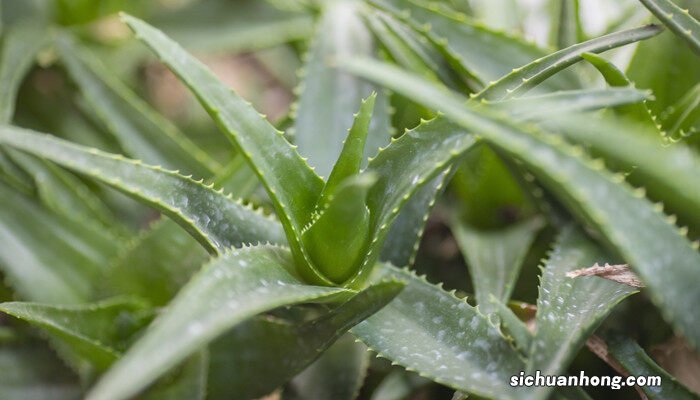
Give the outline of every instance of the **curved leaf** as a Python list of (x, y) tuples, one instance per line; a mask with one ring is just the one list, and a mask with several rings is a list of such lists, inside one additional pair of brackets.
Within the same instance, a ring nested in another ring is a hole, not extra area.
[(211, 252), (222, 252), (231, 246), (258, 241), (268, 241), (273, 237), (276, 243), (285, 243), (277, 222), (233, 200), (228, 196), (200, 183), (171, 171), (167, 171), (93, 149), (88, 149), (53, 137), (14, 127), (0, 127), (0, 144), (12, 147), (49, 160), (65, 167), (103, 182), (162, 211), (178, 223)]
[(459, 246), (467, 261), (474, 286), (477, 303), (481, 312), (487, 315), (494, 311), (489, 297), (492, 296), (504, 303), (508, 301), (517, 279), (524, 259), (539, 230), (543, 227), (543, 221), (539, 219), (531, 219), (502, 229), (487, 231), (482, 231), (455, 220), (451, 225), (452, 231)]
[[(607, 173), (603, 166), (583, 156), (580, 148), (566, 145), (560, 137), (517, 127), (483, 110), (477, 113), (468, 105), (463, 97), (448, 93), (419, 78), (392, 67), (366, 60), (349, 60), (346, 67), (360, 75), (382, 83), (399, 93), (427, 106), (438, 109), (457, 124), (478, 134), (506, 154), (518, 159), (577, 216), (595, 227), (603, 236), (610, 247), (617, 251), (640, 276), (649, 289), (652, 299), (669, 322), (695, 345), (700, 347), (700, 314), (691, 312), (700, 301), (700, 287), (694, 284), (700, 277), (700, 255), (681, 230), (656, 207), (645, 199), (642, 192), (633, 190), (623, 183), (624, 177)], [(454, 129), (455, 139), (466, 135), (458, 129)], [(454, 156), (448, 151), (442, 155), (443, 160), (449, 160)], [(668, 287), (676, 288), (669, 292)]]
[[(335, 67), (336, 60), (348, 57), (371, 57), (374, 52), (373, 39), (358, 13), (363, 3), (352, 1), (338, 1), (325, 4), (305, 63), (298, 102), (293, 108), (294, 124), (292, 130), (297, 145), (301, 154), (309, 157), (309, 161), (320, 175), (328, 177), (341, 151), (349, 129), (353, 123), (352, 114), (347, 111), (356, 108), (363, 98), (367, 98), (375, 90), (372, 85)], [(369, 128), (367, 151), (371, 155), (377, 147), (387, 144), (390, 137), (389, 116), (385, 96), (380, 95), (376, 102), (376, 109)], [(360, 148), (360, 154), (365, 154), (365, 145)]]
[(334, 342), (350, 328), (371, 315), (391, 301), (404, 286), (402, 282), (391, 281), (378, 283), (362, 291), (341, 305), (309, 321), (293, 323), (284, 320), (267, 317), (256, 317), (242, 324), (215, 341), (211, 344), (212, 362), (210, 373), (209, 397), (213, 399), (230, 399), (232, 392), (243, 398), (255, 398), (271, 392), (292, 378), (315, 360)]
[(700, 22), (691, 16), (688, 9), (683, 9), (672, 2), (668, 0), (640, 0), (640, 2), (681, 39), (687, 42), (696, 53), (700, 56)]
[(394, 300), (376, 314), (357, 325), (350, 331), (380, 356), (441, 384), (488, 398), (513, 399), (522, 397), (523, 388), (515, 389), (508, 384), (510, 376), (516, 374), (524, 368), (522, 360), (485, 317), (464, 301), (405, 270), (400, 270), (383, 264), (377, 272), (376, 279), (390, 278), (409, 281), (407, 286)]
[[(323, 180), (310, 169), (306, 163), (286, 140), (280, 131), (275, 128), (247, 102), (239, 97), (212, 74), (210, 70), (161, 32), (142, 21), (124, 14), (123, 18), (140, 40), (147, 44), (160, 58), (190, 89), (197, 97), (206, 110), (241, 151), (266, 188), (284, 228), (290, 245), (298, 263), (305, 265), (312, 265), (300, 244), (301, 230), (310, 220), (323, 186)], [(320, 283), (331, 284), (325, 278), (317, 274), (306, 278)]]
[(121, 351), (126, 347), (129, 337), (135, 333), (137, 329), (144, 325), (150, 315), (144, 308), (143, 304), (125, 299), (115, 299), (104, 302), (86, 305), (64, 306), (56, 306), (47, 304), (14, 302), (6, 303), (0, 303), (0, 311), (27, 322), (46, 331), (53, 337), (61, 341), (70, 350), (70, 360), (79, 363), (85, 360), (99, 370), (104, 370), (119, 357)]
[(300, 303), (332, 301), (346, 298), (353, 292), (343, 289), (305, 285), (295, 275), (295, 267), (290, 252), (286, 249), (269, 246), (260, 246), (231, 251), (216, 259), (194, 276), (144, 334), (110, 370), (100, 379), (87, 396), (89, 400), (108, 399), (126, 399), (136, 394), (176, 364), (232, 327), (257, 314), (282, 306)]
[(129, 156), (142, 160), (152, 165), (159, 165), (169, 169), (181, 168), (189, 174), (193, 174), (201, 178), (208, 178), (214, 170), (218, 170), (221, 166), (193, 143), (173, 124), (159, 114), (121, 82), (102, 64), (98, 58), (81, 47), (68, 35), (61, 35), (56, 41), (56, 47), (67, 70), (87, 101), (87, 105), (116, 139)]
[[(568, 278), (567, 273), (580, 267), (606, 261), (605, 256), (595, 244), (590, 242), (581, 232), (567, 227), (562, 233), (553, 251), (542, 270), (535, 323), (536, 329), (529, 349), (526, 373), (533, 374), (538, 370), (543, 375), (557, 375), (563, 373), (589, 336), (620, 301), (637, 292), (635, 288), (596, 277)], [(529, 398), (538, 399), (546, 399), (553, 387), (536, 387)]]
[(503, 100), (521, 95), (530, 90), (553, 75), (581, 60), (584, 53), (598, 53), (653, 37), (661, 32), (662, 28), (655, 25), (648, 25), (606, 35), (586, 41), (548, 55), (513, 70), (510, 74), (506, 75), (487, 87), (476, 95), (477, 99)]

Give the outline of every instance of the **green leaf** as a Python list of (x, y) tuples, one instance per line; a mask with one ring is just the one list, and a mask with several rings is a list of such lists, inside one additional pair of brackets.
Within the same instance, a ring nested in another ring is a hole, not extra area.
[[(298, 103), (295, 107), (293, 133), (301, 154), (309, 157), (309, 161), (320, 175), (328, 177), (340, 153), (349, 128), (353, 123), (352, 114), (348, 112), (374, 91), (373, 85), (352, 76), (336, 67), (336, 60), (347, 57), (370, 57), (374, 52), (373, 39), (358, 13), (363, 3), (352, 1), (327, 2), (323, 8), (304, 68), (303, 78), (299, 88), (301, 92)], [(379, 146), (383, 146), (389, 141), (390, 135), (389, 119), (385, 96), (380, 96), (377, 102), (377, 108), (369, 130), (367, 150), (369, 155), (373, 154)], [(365, 154), (364, 144), (359, 154)]]
[(174, 10), (161, 10), (151, 18), (151, 23), (188, 48), (206, 53), (240, 53), (268, 48), (284, 43), (306, 38), (312, 34), (313, 18), (306, 13), (282, 11), (264, 1), (250, 0), (233, 2), (224, 0), (215, 0), (204, 3), (194, 2)]
[(166, 171), (158, 167), (151, 167), (118, 155), (111, 155), (95, 149), (88, 149), (53, 137), (14, 127), (0, 127), (0, 144), (12, 147), (46, 159), (107, 184), (151, 206), (158, 208), (179, 224), (211, 252), (222, 252), (229, 247), (243, 243), (262, 241), (273, 241), (277, 243), (284, 243), (284, 238), (276, 221), (265, 217), (259, 213), (236, 202), (224, 194), (191, 179), (170, 171)]
[[(597, 246), (578, 231), (569, 227), (562, 232), (552, 253), (543, 268), (540, 285), (535, 323), (536, 331), (531, 342), (526, 370), (527, 375), (540, 371), (542, 375), (558, 375), (565, 371), (588, 337), (619, 302), (636, 292), (635, 288), (597, 277), (583, 277), (573, 278), (567, 277), (567, 272), (590, 266), (597, 262), (605, 263), (609, 261)], [(546, 399), (553, 387), (542, 386), (534, 389), (530, 398), (539, 399)]]
[[(542, 120), (554, 115), (588, 111), (614, 107), (638, 104), (649, 98), (651, 93), (631, 88), (618, 88), (616, 89), (588, 89), (556, 92), (550, 94), (527, 96), (517, 98), (488, 104), (505, 110), (515, 118), (525, 120)], [(643, 105), (640, 104), (642, 111), (648, 115)], [(660, 136), (656, 133), (655, 137)]]
[(87, 101), (87, 105), (116, 139), (129, 156), (140, 159), (151, 165), (160, 165), (168, 169), (181, 168), (187, 173), (203, 178), (209, 177), (214, 170), (220, 169), (220, 165), (194, 144), (172, 123), (162, 116), (115, 77), (114, 73), (108, 70), (97, 57), (78, 45), (72, 37), (65, 34), (56, 39), (56, 47), (71, 77)]
[[(244, 100), (239, 97), (213, 75), (211, 71), (162, 33), (144, 22), (124, 14), (124, 19), (140, 40), (147, 44), (161, 59), (189, 87), (212, 117), (241, 151), (266, 188), (281, 221), (298, 265), (311, 265), (300, 243), (301, 230), (309, 221), (323, 186), (323, 180), (312, 171), (296, 151), (276, 129)], [(305, 278), (318, 283), (331, 284), (322, 276), (318, 274)]]
[(535, 218), (502, 229), (487, 231), (476, 229), (460, 221), (453, 221), (451, 225), (452, 231), (459, 246), (468, 263), (470, 275), (474, 284), (477, 303), (481, 312), (487, 315), (495, 311), (490, 300), (490, 296), (494, 296), (501, 302), (507, 302), (519, 275), (522, 264), (526, 255), (538, 232), (544, 225), (541, 219)]
[(114, 255), (118, 244), (102, 231), (51, 212), (40, 206), (36, 201), (0, 184), (0, 226), (0, 264), (6, 277), (15, 290), (19, 298), (31, 301), (57, 304), (78, 303), (87, 301), (91, 297), (95, 281), (107, 267), (108, 259)]
[(692, 88), (677, 102), (671, 106), (663, 113), (661, 122), (667, 131), (670, 138), (676, 138), (683, 137), (694, 132), (700, 131), (700, 82)]
[(2, 52), (0, 52), (0, 123), (7, 123), (11, 121), (14, 113), (17, 93), (24, 77), (31, 67), (38, 52), (47, 44), (47, 34), (45, 26), (39, 22), (30, 20), (17, 23), (6, 29), (2, 36)]
[[(369, 163), (366, 172), (375, 173), (378, 179), (369, 191), (366, 203), (370, 211), (370, 233), (368, 237), (372, 238), (360, 273), (351, 284), (358, 284), (364, 281), (381, 252), (384, 241), (394, 220), (413, 194), (439, 175), (475, 143), (475, 139), (469, 135), (454, 135), (452, 131), (453, 127), (443, 121), (428, 121), (421, 124), (413, 130), (408, 131), (398, 139), (393, 140), (389, 146), (381, 150)], [(442, 157), (446, 153), (453, 155), (448, 158)]]
[(673, 376), (656, 364), (636, 342), (630, 338), (618, 334), (606, 333), (603, 337), (608, 359), (606, 361), (610, 362), (614, 361), (625, 369), (630, 375), (647, 377), (658, 376), (661, 378), (661, 386), (651, 386), (645, 385), (639, 387), (649, 399), (662, 399), (693, 400), (700, 399), (699, 395), (693, 393), (680, 383)]
[[(483, 110), (478, 113), (472, 110), (463, 97), (447, 93), (420, 79), (395, 68), (367, 60), (349, 60), (346, 67), (357, 74), (382, 83), (399, 93), (427, 106), (441, 110), (446, 116), (460, 126), (478, 134), (505, 154), (518, 159), (579, 218), (589, 223), (602, 235), (609, 246), (622, 256), (640, 276), (649, 289), (652, 300), (661, 310), (665, 318), (693, 344), (700, 345), (700, 314), (690, 312), (700, 301), (700, 288), (693, 284), (700, 276), (700, 255), (678, 228), (656, 207), (645, 199), (642, 192), (633, 190), (623, 183), (623, 176), (609, 174), (601, 165), (582, 155), (582, 150), (564, 143), (560, 136), (520, 128)], [(454, 139), (467, 136), (462, 130), (452, 129)], [(454, 155), (448, 151), (443, 154), (443, 160), (450, 160)]]
[(320, 272), (324, 277), (337, 284), (343, 283), (357, 275), (365, 259), (369, 238), (370, 221), (371, 217), (366, 201), (368, 192), (378, 179), (371, 172), (347, 178), (329, 197), (326, 204), (318, 211), (319, 215), (314, 220), (302, 233), (303, 243), (316, 270)]
[(691, 16), (688, 9), (683, 9), (672, 2), (668, 0), (640, 0), (640, 2), (677, 36), (683, 40), (700, 56), (700, 22)]
[(376, 99), (376, 93), (372, 93), (367, 99), (363, 100), (360, 109), (356, 115), (355, 120), (349, 131), (337, 160), (333, 166), (329, 177), (323, 189), (319, 203), (321, 207), (328, 201), (328, 197), (333, 196), (340, 185), (347, 179), (359, 173), (364, 157), (364, 150)]
[[(211, 399), (229, 399), (232, 393), (244, 398), (255, 398), (271, 392), (295, 376), (315, 360), (332, 344), (350, 328), (371, 315), (391, 301), (403, 287), (403, 283), (392, 281), (378, 283), (367, 288), (336, 308), (308, 321), (292, 322), (277, 318), (267, 317), (259, 317), (248, 320), (215, 341), (211, 344), (212, 364), (210, 370), (209, 395)], [(299, 338), (305, 338), (300, 343)]]
[(671, 146), (663, 146), (657, 135), (652, 132), (645, 133), (644, 128), (636, 125), (604, 119), (579, 116), (570, 116), (565, 119), (557, 118), (544, 122), (546, 126), (575, 142), (590, 146), (608, 159), (614, 160), (622, 169), (635, 171), (628, 177), (628, 181), (644, 186), (652, 199), (663, 201), (670, 210), (678, 213), (687, 221), (700, 227), (700, 215), (696, 212), (700, 207), (700, 177), (697, 173), (700, 169), (700, 156), (692, 149), (682, 143)]
[(417, 388), (428, 383), (427, 379), (421, 377), (416, 374), (411, 373), (401, 370), (396, 370), (396, 371), (389, 373), (382, 381), (373, 392), (370, 400), (401, 400), (406, 398)]
[(548, 55), (515, 69), (511, 72), (496, 81), (477, 94), (476, 99), (503, 100), (521, 95), (535, 87), (552, 76), (581, 60), (584, 53), (598, 53), (653, 37), (661, 32), (662, 28), (655, 25), (648, 25), (642, 27), (630, 29), (606, 35), (581, 43), (573, 45), (567, 48)]
[[(493, 30), (471, 19), (462, 13), (441, 9), (438, 4), (417, 0), (402, 0), (400, 1), (373, 1), (376, 6), (387, 11), (419, 32), (423, 33), (431, 42), (441, 50), (447, 59), (452, 61), (452, 65), (466, 77), (478, 81), (473, 89), (478, 90), (506, 74), (515, 68), (545, 56), (547, 52), (514, 36)], [(547, 82), (547, 88), (551, 90), (573, 89), (579, 86), (579, 79), (575, 74), (567, 72)]]
[[(677, 102), (692, 87), (700, 82), (700, 69), (696, 68), (698, 57), (682, 42), (675, 37), (672, 32), (666, 31), (654, 39), (640, 42), (627, 68), (626, 73), (630, 80), (639, 88), (651, 89), (656, 100), (647, 104), (653, 115), (661, 115), (663, 111)], [(649, 63), (648, 60), (673, 60), (673, 62)], [(684, 4), (691, 5), (695, 3), (691, 0)]]
[(297, 399), (340, 400), (354, 400), (357, 396), (364, 380), (369, 363), (369, 355), (366, 348), (362, 343), (358, 343), (352, 336), (346, 334), (324, 352), (318, 360), (311, 365), (295, 378), (291, 384)]
[(558, 49), (566, 48), (582, 41), (584, 36), (580, 14), (579, 0), (555, 0), (554, 3), (557, 9), (558, 13), (556, 20), (553, 24), (552, 34), (555, 43)]
[(25, 342), (0, 345), (0, 368), (3, 372), (0, 376), (0, 398), (11, 400), (43, 400), (47, 399), (58, 400), (77, 400), (82, 398), (82, 390), (77, 378), (71, 373), (47, 346), (40, 342), (32, 342)]
[(227, 330), (253, 316), (278, 307), (307, 302), (319, 302), (340, 300), (353, 293), (344, 289), (304, 285), (295, 275), (293, 261), (289, 250), (268, 246), (260, 246), (231, 251), (216, 259), (194, 276), (144, 334), (129, 350), (98, 382), (86, 398), (93, 400), (102, 399), (123, 399), (134, 395), (196, 350), (201, 348)]
[(117, 359), (126, 346), (130, 337), (147, 322), (150, 313), (145, 310), (143, 304), (126, 299), (114, 299), (99, 303), (69, 306), (57, 306), (48, 304), (16, 302), (0, 303), (0, 311), (27, 322), (48, 332), (50, 337), (57, 339), (64, 344), (70, 353), (69, 360), (76, 363), (79, 371), (92, 366), (99, 370), (104, 370)]
[(517, 354), (483, 315), (464, 301), (405, 270), (401, 270), (383, 264), (375, 279), (396, 279), (408, 281), (407, 286), (394, 300), (376, 314), (357, 325), (350, 331), (380, 356), (441, 384), (488, 398), (513, 399), (521, 397), (522, 388), (516, 390), (508, 385), (509, 378), (525, 367)]

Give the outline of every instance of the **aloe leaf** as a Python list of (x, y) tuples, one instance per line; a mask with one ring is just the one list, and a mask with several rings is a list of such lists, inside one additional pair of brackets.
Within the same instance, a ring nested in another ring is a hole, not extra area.
[(14, 113), (16, 96), (23, 78), (32, 66), (35, 56), (47, 44), (47, 33), (44, 25), (32, 20), (17, 23), (4, 32), (2, 36), (2, 50), (0, 54), (0, 123), (7, 123), (11, 121)]
[(401, 270), (383, 264), (377, 272), (377, 279), (391, 278), (408, 281), (407, 286), (394, 300), (376, 314), (357, 325), (351, 332), (380, 356), (443, 385), (488, 398), (511, 399), (519, 398), (523, 388), (516, 390), (508, 385), (509, 378), (523, 369), (523, 363), (517, 354), (483, 315), (464, 301), (405, 270)]
[(19, 298), (31, 301), (57, 304), (78, 303), (87, 301), (91, 296), (95, 281), (104, 271), (110, 258), (115, 254), (117, 245), (110, 236), (105, 234), (102, 229), (96, 230), (92, 227), (50, 212), (38, 204), (34, 200), (0, 184), (0, 198), (3, 205), (0, 209), (0, 264), (8, 281), (15, 290)]
[[(321, 176), (329, 176), (336, 160), (341, 152), (348, 128), (353, 124), (352, 115), (346, 111), (353, 108), (374, 91), (372, 85), (336, 68), (336, 60), (347, 57), (370, 57), (374, 52), (374, 45), (372, 36), (364, 24), (359, 12), (362, 4), (354, 1), (338, 1), (325, 4), (313, 38), (304, 68), (303, 78), (299, 88), (301, 92), (295, 109), (293, 130), (300, 153), (309, 157), (310, 162)], [(383, 146), (389, 141), (390, 133), (389, 120), (385, 96), (381, 96), (377, 101), (377, 108), (369, 130), (370, 144), (368, 150), (370, 156), (379, 145)], [(366, 151), (362, 146), (361, 155)]]
[(661, 386), (638, 386), (643, 393), (651, 399), (664, 399), (695, 400), (700, 398), (700, 395), (694, 393), (677, 381), (675, 377), (670, 374), (653, 361), (639, 345), (633, 339), (617, 334), (607, 333), (603, 335), (604, 342), (602, 343), (603, 348), (593, 349), (596, 353), (603, 351), (606, 355), (605, 361), (622, 367), (629, 375), (649, 377), (656, 376), (661, 378)]
[(220, 165), (194, 144), (173, 124), (159, 114), (121, 82), (92, 54), (82, 48), (69, 35), (61, 35), (56, 41), (56, 47), (65, 66), (87, 101), (88, 106), (116, 139), (129, 156), (140, 159), (152, 165), (160, 165), (166, 168), (182, 168), (187, 172), (202, 178), (210, 177), (213, 170), (218, 170)]
[[(284, 228), (290, 245), (299, 265), (311, 265), (300, 243), (301, 229), (310, 219), (323, 186), (323, 180), (313, 172), (281, 133), (247, 103), (216, 78), (207, 68), (161, 32), (136, 18), (124, 15), (123, 18), (140, 39), (150, 47), (170, 69), (174, 71), (198, 98), (205, 108), (220, 127), (238, 147), (262, 182), (271, 198)], [(327, 280), (313, 270), (317, 275), (312, 277), (315, 282), (328, 284)]]
[(584, 53), (598, 53), (650, 38), (660, 33), (662, 28), (655, 25), (649, 25), (641, 27), (630, 29), (606, 35), (577, 44), (535, 60), (514, 70), (496, 81), (477, 94), (476, 99), (503, 100), (521, 95), (535, 87), (552, 76), (581, 60)]
[(0, 375), (0, 398), (7, 399), (40, 400), (46, 399), (65, 400), (79, 400), (82, 396), (82, 390), (76, 376), (72, 374), (47, 346), (42, 343), (29, 341), (21, 343), (4, 344), (0, 345), (0, 367), (4, 373)]
[(238, 53), (258, 50), (301, 39), (305, 39), (312, 34), (313, 16), (300, 12), (282, 11), (264, 1), (241, 1), (234, 3), (223, 0), (216, 0), (205, 3), (191, 3), (184, 7), (170, 11), (160, 11), (153, 16), (152, 24), (188, 48), (208, 53)]
[[(535, 323), (536, 331), (531, 342), (526, 369), (526, 373), (533, 374), (538, 370), (543, 375), (556, 375), (564, 372), (588, 337), (619, 302), (636, 292), (635, 288), (596, 277), (568, 278), (567, 272), (599, 262), (606, 262), (605, 256), (596, 245), (589, 240), (579, 231), (568, 227), (562, 232), (554, 249), (542, 270)], [(546, 399), (553, 387), (536, 387), (529, 398)]]
[(528, 330), (528, 326), (525, 322), (521, 321), (517, 315), (507, 306), (495, 297), (490, 295), (489, 300), (489, 306), (498, 317), (501, 330), (505, 336), (512, 338), (514, 347), (524, 356), (527, 356), (532, 342), (532, 338), (533, 334)]
[[(700, 226), (700, 217), (695, 210), (700, 209), (700, 177), (697, 173), (700, 168), (700, 156), (690, 148), (680, 143), (673, 146), (663, 146), (654, 132), (644, 133), (644, 128), (632, 124), (618, 123), (612, 120), (589, 118), (581, 116), (571, 116), (565, 121), (556, 118), (544, 124), (575, 142), (590, 146), (608, 159), (612, 159), (625, 169), (634, 171), (628, 180), (634, 183), (643, 184), (652, 199), (663, 201), (670, 210), (677, 213), (696, 226)], [(587, 126), (578, 126), (583, 122)]]
[[(390, 281), (375, 284), (360, 292), (341, 305), (311, 320), (295, 323), (273, 317), (258, 317), (247, 321), (213, 342), (211, 346), (212, 360), (208, 390), (211, 399), (228, 399), (233, 392), (244, 398), (255, 398), (269, 393), (289, 380), (307, 367), (350, 328), (371, 315), (391, 301), (404, 286), (402, 282)], [(298, 338), (305, 338), (301, 343)]]
[(340, 300), (349, 296), (352, 292), (345, 289), (305, 285), (295, 275), (295, 266), (289, 250), (270, 246), (259, 246), (230, 251), (206, 266), (188, 282), (166, 309), (153, 323), (146, 332), (98, 382), (88, 395), (87, 399), (123, 399), (134, 395), (189, 355), (234, 326), (257, 314), (282, 306), (308, 302), (319, 302)]
[(446, 172), (434, 178), (415, 192), (402, 208), (389, 229), (379, 259), (394, 265), (409, 266), (414, 263), (422, 235), (430, 213), (436, 202), (436, 198), (441, 194), (445, 187), (446, 183), (450, 181), (453, 173)]
[(352, 336), (347, 335), (341, 338), (324, 352), (319, 359), (297, 376), (291, 383), (297, 398), (302, 399), (335, 400), (354, 400), (357, 396), (364, 380), (369, 363), (369, 355), (366, 348), (362, 343), (358, 343)]
[(675, 138), (682, 137), (696, 131), (700, 130), (700, 82), (692, 88), (677, 102), (668, 108), (662, 115), (662, 125), (667, 129), (668, 137)]
[[(631, 81), (639, 88), (651, 89), (656, 100), (647, 104), (653, 115), (661, 115), (666, 109), (674, 104), (687, 93), (688, 89), (700, 82), (700, 69), (696, 68), (698, 57), (685, 43), (681, 41), (670, 31), (666, 31), (653, 39), (640, 42), (625, 72)], [(693, 0), (688, 0), (683, 3), (687, 6), (694, 7), (700, 13), (700, 9)], [(670, 63), (649, 63), (649, 60), (674, 60)]]
[(374, 93), (366, 99), (364, 99), (346, 138), (344, 141), (342, 149), (323, 189), (319, 203), (322, 206), (335, 192), (337, 187), (345, 180), (359, 173), (362, 164), (364, 159), (364, 150), (376, 99), (376, 93)]
[[(405, 133), (398, 139), (393, 140), (389, 146), (381, 150), (369, 163), (366, 172), (375, 173), (378, 179), (369, 191), (366, 203), (370, 211), (370, 233), (369, 237), (373, 238), (370, 244), (360, 273), (351, 284), (358, 284), (364, 280), (379, 256), (385, 239), (393, 222), (401, 210), (415, 192), (435, 178), (474, 144), (475, 139), (469, 135), (454, 135), (452, 131), (454, 127), (443, 121), (428, 121)], [(442, 157), (445, 153), (454, 155), (446, 159)]]
[(640, 0), (640, 2), (664, 24), (680, 38), (688, 43), (693, 50), (700, 56), (700, 22), (691, 16), (688, 9), (683, 9), (669, 0)]
[(67, 306), (57, 306), (48, 304), (15, 302), (0, 303), (0, 311), (27, 322), (48, 332), (50, 336), (62, 342), (71, 351), (71, 359), (77, 363), (88, 362), (98, 370), (104, 370), (119, 357), (120, 353), (126, 346), (128, 338), (139, 328), (144, 325), (144, 317), (149, 317), (142, 304), (126, 299), (115, 299), (93, 304)]
[(314, 220), (302, 233), (303, 243), (315, 268), (331, 281), (340, 284), (355, 276), (364, 260), (369, 240), (370, 222), (371, 217), (369, 208), (365, 205), (368, 192), (378, 179), (371, 172), (347, 178), (329, 197), (326, 204), (318, 211), (319, 215)]
[[(591, 224), (637, 273), (648, 287), (653, 301), (661, 310), (665, 318), (693, 344), (700, 345), (700, 314), (687, 312), (700, 302), (700, 289), (693, 284), (699, 277), (700, 255), (681, 231), (657, 208), (644, 198), (643, 194), (623, 184), (622, 176), (612, 176), (600, 165), (581, 155), (581, 149), (566, 145), (559, 136), (519, 128), (484, 111), (474, 112), (463, 97), (444, 92), (418, 77), (412, 76), (396, 68), (367, 60), (346, 60), (346, 67), (357, 74), (381, 83), (415, 101), (440, 110), (455, 123), (476, 133), (508, 155), (518, 159), (578, 217)], [(455, 136), (466, 137), (465, 133), (457, 129), (451, 131)], [(448, 161), (452, 156), (448, 150), (442, 158)], [(678, 288), (668, 292), (668, 287)]]
[[(624, 106), (638, 104), (650, 98), (651, 94), (647, 91), (643, 91), (631, 88), (589, 89), (555, 92), (550, 94), (527, 96), (493, 103), (489, 102), (487, 104), (504, 109), (516, 119), (531, 120), (545, 119), (553, 115), (590, 111), (612, 107)], [(642, 110), (646, 113), (644, 109), (642, 104)]]
[(88, 225), (105, 228), (116, 233), (125, 230), (98, 196), (93, 193), (84, 183), (74, 176), (50, 163), (8, 148), (7, 154), (33, 178), (37, 194), (44, 205), (55, 212)]
[(150, 205), (159, 209), (178, 223), (211, 252), (223, 252), (226, 248), (246, 242), (265, 241), (273, 240), (277, 243), (285, 243), (277, 222), (236, 202), (222, 193), (179, 174), (156, 167), (147, 166), (138, 162), (69, 143), (53, 137), (14, 127), (0, 127), (0, 144), (12, 147), (49, 160), (65, 167), (94, 178)]
[(401, 370), (397, 370), (388, 374), (377, 387), (373, 392), (370, 400), (401, 400), (406, 398), (416, 389), (421, 386), (425, 385), (430, 381), (415, 374)]
[(502, 229), (490, 231), (481, 231), (459, 221), (453, 221), (451, 225), (453, 233), (462, 252), (465, 256), (469, 267), (469, 272), (474, 283), (477, 303), (481, 312), (487, 315), (495, 311), (490, 300), (490, 296), (495, 296), (500, 302), (507, 302), (517, 279), (524, 259), (539, 230), (543, 227), (543, 221), (539, 219), (531, 219)]
[[(418, 0), (403, 0), (390, 5), (385, 1), (375, 1), (371, 3), (385, 10), (427, 37), (433, 44), (439, 48), (455, 69), (462, 72), (464, 76), (477, 82), (473, 89), (480, 90), (491, 82), (507, 74), (513, 69), (545, 56), (546, 52), (534, 45), (523, 41), (519, 38), (489, 28), (460, 13), (441, 9), (439, 5)], [(573, 89), (579, 86), (579, 80), (575, 74), (567, 72), (547, 82), (547, 88), (551, 90)]]

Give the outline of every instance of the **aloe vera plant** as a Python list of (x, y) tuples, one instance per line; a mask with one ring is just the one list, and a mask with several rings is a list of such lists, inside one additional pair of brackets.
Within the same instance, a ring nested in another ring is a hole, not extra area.
[[(699, 8), (693, 1), (641, 0), (630, 7), (643, 18), (602, 16), (620, 28), (594, 35), (584, 22), (592, 18), (577, 1), (553, 0), (547, 20), (552, 32), (540, 44), (524, 39), (534, 26), (520, 16), (533, 11), (521, 1), (332, 0), (328, 1), (199, 0), (173, 6), (158, 2), (5, 1), (0, 4), (0, 276), (0, 354), (2, 399), (361, 399), (486, 398), (491, 399), (698, 398), (698, 380), (673, 374), (663, 359), (652, 360), (654, 346), (682, 340), (688, 360), (700, 349), (700, 251), (700, 150), (694, 132), (700, 129)], [(610, 388), (513, 385), (523, 374), (577, 375), (582, 371), (589, 375), (661, 375), (661, 386)], [(256, 86), (247, 89), (234, 77), (247, 73)], [(661, 53), (676, 59), (649, 62)], [(605, 275), (609, 263), (621, 277)], [(631, 60), (615, 50), (633, 49)]]

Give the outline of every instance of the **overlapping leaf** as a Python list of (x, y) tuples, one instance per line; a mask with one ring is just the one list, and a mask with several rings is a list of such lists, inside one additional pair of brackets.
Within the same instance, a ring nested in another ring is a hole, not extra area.
[(14, 127), (0, 127), (0, 144), (22, 150), (49, 160), (103, 182), (162, 211), (178, 223), (211, 252), (222, 252), (230, 246), (259, 241), (266, 242), (285, 243), (277, 222), (233, 200), (222, 193), (179, 174), (156, 167), (147, 166), (138, 162), (69, 143), (53, 137)]
[[(422, 104), (438, 109), (457, 124), (478, 134), (505, 153), (520, 160), (579, 218), (592, 225), (602, 234), (608, 244), (620, 254), (635, 270), (648, 287), (652, 298), (667, 320), (694, 344), (700, 344), (700, 315), (689, 312), (700, 300), (700, 289), (692, 284), (700, 277), (700, 255), (678, 228), (641, 193), (625, 186), (621, 177), (610, 176), (601, 165), (584, 157), (581, 150), (565, 144), (560, 137), (520, 128), (483, 110), (478, 114), (465, 104), (464, 98), (445, 92), (422, 80), (395, 68), (363, 60), (348, 60), (347, 67), (358, 74), (382, 83)], [(448, 152), (442, 157), (446, 160), (453, 156)], [(463, 137), (465, 133), (455, 130), (455, 134)]]
[(692, 16), (690, 14), (688, 9), (684, 9), (669, 0), (640, 0), (643, 5), (650, 11), (680, 38), (688, 43), (695, 52), (700, 56), (700, 22)]

